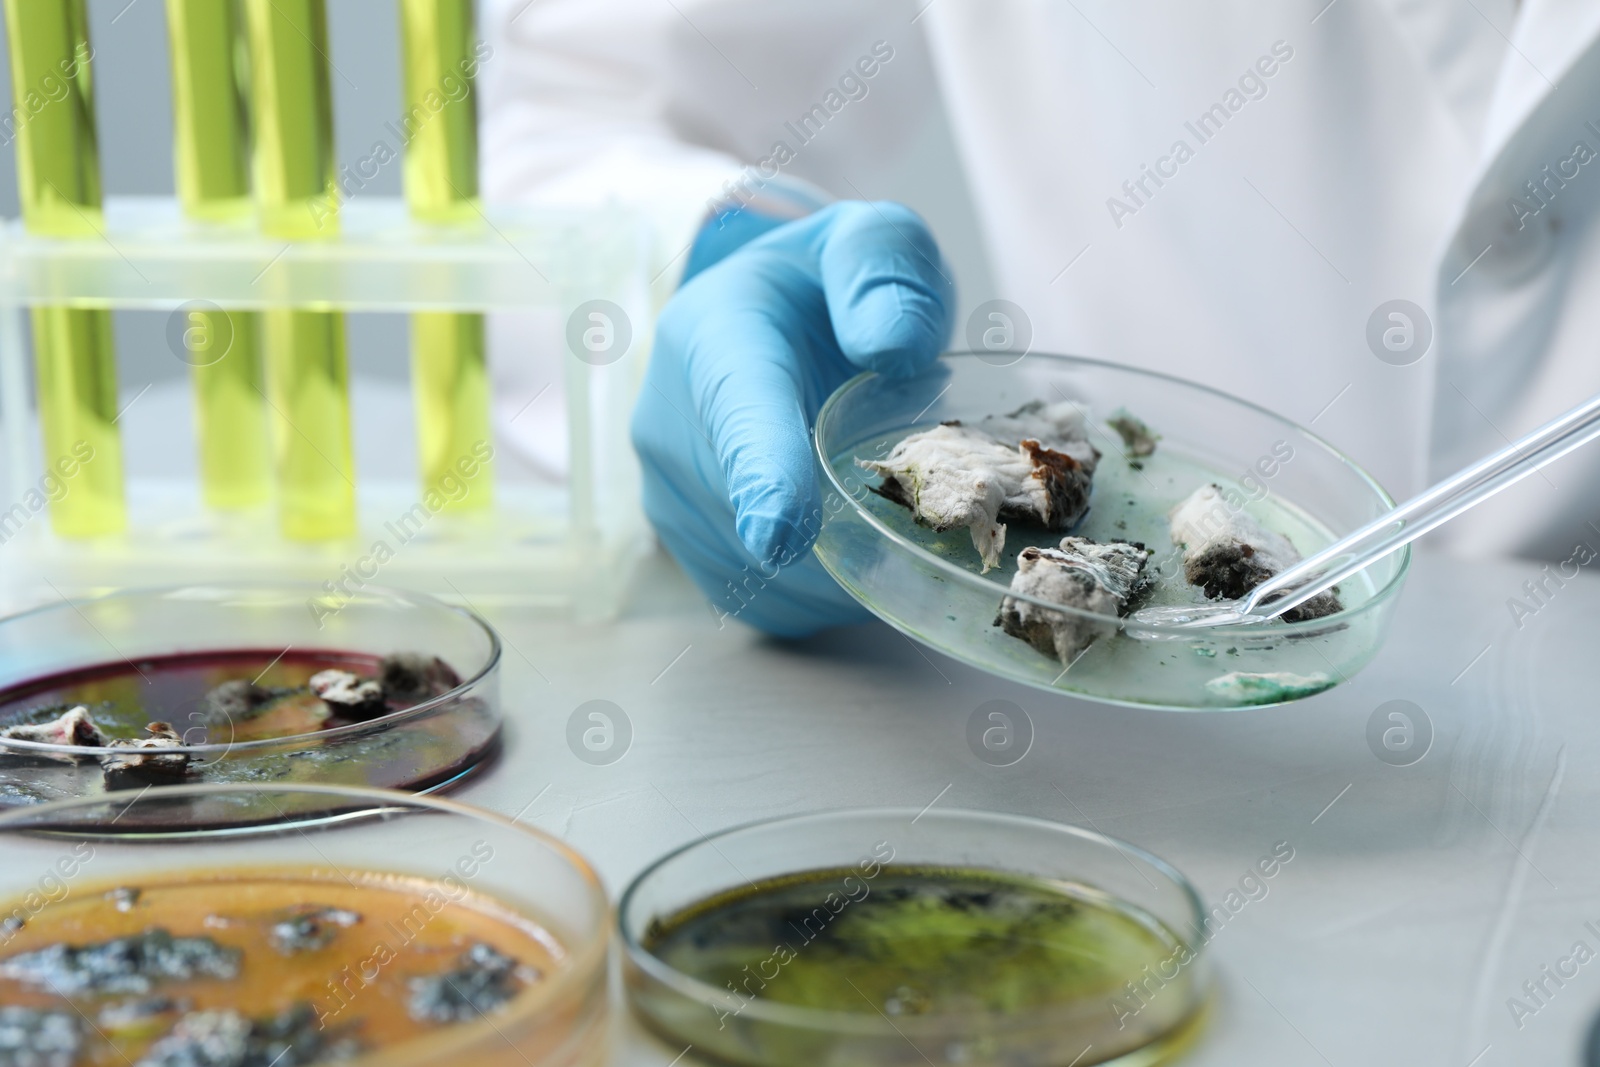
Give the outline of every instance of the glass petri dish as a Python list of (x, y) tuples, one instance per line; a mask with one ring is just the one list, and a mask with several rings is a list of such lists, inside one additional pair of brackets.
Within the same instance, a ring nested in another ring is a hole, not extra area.
[[(1382, 644), (1409, 565), (1409, 547), (1340, 584), (1342, 611), (1316, 620), (1196, 629), (1140, 624), (1027, 596), (1019, 598), (1098, 626), (1102, 635), (1068, 668), (994, 625), (1022, 547), (1058, 544), (1061, 534), (1011, 523), (1001, 566), (985, 575), (966, 528), (937, 532), (912, 522), (910, 511), (871, 492), (879, 480), (855, 462), (879, 457), (908, 433), (951, 420), (973, 421), (1036, 401), (1073, 401), (1087, 416), (1091, 442), (1101, 453), (1089, 513), (1072, 533), (1098, 540), (1137, 540), (1155, 552), (1147, 565), (1158, 578), (1157, 596), (1201, 598), (1182, 578), (1181, 554), (1171, 543), (1164, 516), (1170, 508), (1207, 481), (1223, 487), (1225, 499), (1290, 540), (1307, 555), (1393, 508), (1393, 499), (1349, 457), (1289, 419), (1205, 385), (1091, 359), (1034, 352), (1001, 366), (989, 355), (952, 352), (915, 377), (899, 379), (864, 373), (841, 386), (821, 408), (813, 435), (825, 505), (814, 552), (827, 570), (859, 603), (912, 638), (983, 670), (1034, 686), (1112, 704), (1180, 710), (1214, 710), (1289, 702), (1341, 684), (1367, 664)], [(1124, 411), (1135, 415), (1161, 436), (1153, 455), (1132, 457), (1108, 421)]]
[[(189, 1013), (234, 1006), (216, 999), (249, 997), (252, 1020), (299, 1010), (313, 1041), (356, 1036), (365, 1042), (351, 1067), (419, 1067), (447, 1062), (500, 1067), (600, 1067), (607, 1049), (610, 910), (602, 885), (586, 861), (560, 841), (503, 817), (444, 799), (384, 790), (267, 784), (178, 786), (54, 802), (0, 813), (0, 996), (10, 1007), (52, 1011), (93, 1061), (133, 1061)], [(97, 930), (136, 936), (155, 926), (176, 937), (205, 937), (241, 952), (237, 972), (224, 982), (161, 973), (146, 990), (79, 988), (23, 977), (15, 962), (62, 930), (73, 930), (75, 946), (98, 943)], [(537, 946), (538, 968), (524, 973), (511, 995), (479, 1016), (401, 1026), (418, 966), (430, 973), (450, 966), (471, 939), (463, 930), (506, 937), (499, 947)], [(165, 821), (196, 806), (198, 794), (219, 802), (251, 803), (246, 794), (268, 795), (285, 808), (341, 808), (347, 817), (314, 825), (261, 827), (231, 836), (176, 840), (106, 833), (109, 823)], [(335, 903), (356, 909), (356, 919), (304, 954), (259, 950), (260, 931), (274, 919), (268, 903), (295, 892), (297, 908)], [(405, 890), (410, 911), (384, 922), (381, 897)], [(179, 906), (166, 894), (190, 893)]]
[[(425, 791), (446, 789), (486, 765), (498, 753), (502, 718), (499, 691), (500, 639), (478, 615), (420, 594), (367, 586), (330, 613), (319, 588), (293, 585), (207, 585), (117, 592), (94, 599), (50, 605), (0, 620), (0, 726), (54, 714), (45, 707), (79, 700), (131, 737), (140, 736), (139, 717), (170, 724), (187, 762), (174, 784), (308, 782)], [(456, 672), (458, 685), (367, 721), (298, 727), (291, 716), (274, 731), (231, 711), (219, 715), (202, 694), (218, 680), (255, 677), (263, 686), (302, 684), (311, 671), (332, 665), (370, 673), (381, 657), (406, 650), (438, 656)], [(119, 782), (106, 774), (100, 760), (129, 750), (0, 738), (0, 809), (170, 783), (141, 777)], [(225, 803), (199, 800), (189, 813), (170, 803), (159, 808), (168, 825), (147, 824), (145, 807), (132, 810), (117, 826), (127, 832), (214, 830), (318, 814), (316, 809), (297, 810), (239, 793)]]
[[(627, 1002), (644, 1025), (675, 1047), (692, 1043), (698, 1055), (745, 1067), (1005, 1063), (1025, 1067), (1155, 1064), (1188, 1048), (1201, 1029), (1212, 986), (1200, 899), (1179, 871), (1140, 848), (1079, 828), (1029, 817), (961, 810), (863, 809), (778, 818), (714, 834), (663, 857), (638, 876), (622, 896), (617, 915)], [(928, 902), (915, 881), (931, 877), (952, 889), (936, 899), (978, 909), (971, 940), (939, 941), (927, 911), (900, 912), (901, 901)], [(773, 908), (748, 910), (748, 901), (772, 899)], [(982, 937), (999, 947), (984, 955)]]

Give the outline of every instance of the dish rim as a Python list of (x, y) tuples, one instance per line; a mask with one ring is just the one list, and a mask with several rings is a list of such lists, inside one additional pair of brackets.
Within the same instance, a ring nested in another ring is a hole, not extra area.
[[(311, 739), (325, 740), (342, 739), (377, 732), (427, 714), (462, 697), (497, 670), (504, 650), (496, 629), (474, 610), (447, 603), (428, 594), (390, 586), (368, 585), (359, 590), (357, 598), (375, 594), (459, 615), (489, 639), (489, 652), (481, 668), (447, 692), (413, 706), (363, 721), (321, 730), (251, 740), (182, 745), (165, 751), (194, 755), (231, 753), (294, 747)], [(0, 619), (0, 630), (45, 613), (69, 610), (80, 613), (83, 606), (113, 599), (166, 598), (185, 591), (248, 592), (323, 592), (319, 587), (297, 582), (224, 583), (177, 583), (164, 585), (128, 587), (93, 596), (39, 605)], [(20, 754), (91, 756), (126, 755), (127, 747), (80, 746), (14, 739), (0, 739), (0, 754), (10, 751)]]
[[(627, 928), (625, 917), (635, 896), (652, 876), (674, 860), (704, 846), (720, 852), (717, 842), (740, 833), (787, 828), (809, 822), (827, 822), (856, 816), (890, 820), (932, 817), (937, 821), (966, 821), (998, 827), (1021, 826), (1075, 838), (1147, 864), (1170, 886), (1179, 890), (1192, 932), (1203, 930), (1207, 907), (1194, 884), (1171, 863), (1146, 849), (1092, 829), (1037, 816), (967, 808), (948, 808), (930, 812), (908, 807), (885, 806), (829, 809), (750, 820), (688, 841), (654, 860), (630, 881), (615, 905), (615, 934), (625, 956), (633, 964), (680, 995), (714, 1010), (719, 1003), (725, 1004), (729, 992), (681, 972), (650, 952)], [(836, 1033), (878, 1035), (882, 1028), (876, 1015), (804, 1007), (750, 998), (734, 1014), (786, 1027)], [(907, 1016), (895, 1024), (914, 1033), (943, 1031), (964, 1015)], [(1193, 953), (1193, 960), (1183, 965), (1187, 970), (1208, 959), (1208, 940), (1178, 931), (1162, 921), (1162, 925)], [(976, 868), (1000, 871), (1001, 867), (978, 864)], [(634, 999), (629, 989), (626, 999), (632, 1008)]]
[[(555, 977), (514, 1008), (523, 1015), (536, 1015), (581, 989), (598, 969), (606, 970), (614, 926), (609, 898), (598, 872), (583, 854), (550, 833), (489, 809), (450, 799), (383, 788), (316, 783), (197, 783), (149, 787), (128, 796), (128, 806), (150, 799), (234, 793), (319, 793), (371, 802), (371, 809), (350, 814), (348, 822), (397, 808), (421, 808), (501, 826), (543, 846), (573, 869), (587, 888), (590, 901), (596, 905), (597, 918), (591, 933), (576, 950), (562, 941), (570, 964), (559, 969)], [(460, 1024), (459, 1028), (418, 1035), (383, 1051), (398, 1064), (434, 1063), (441, 1046), (463, 1044), (485, 1035), (480, 1018)], [(70, 808), (116, 803), (115, 795), (101, 794), (0, 809), (0, 833), (28, 833), (27, 828), (14, 826), (42, 813), (48, 816)], [(119, 844), (132, 848), (173, 842), (130, 836), (107, 839), (92, 836), (98, 847)], [(256, 835), (274, 832), (303, 834), (306, 828), (303, 822), (292, 820), (255, 828)], [(520, 915), (528, 915), (528, 909), (486, 892), (486, 898)], [(199, 837), (183, 842), (204, 850), (212, 838)], [(371, 1052), (350, 1061), (357, 1065), (377, 1062)]]

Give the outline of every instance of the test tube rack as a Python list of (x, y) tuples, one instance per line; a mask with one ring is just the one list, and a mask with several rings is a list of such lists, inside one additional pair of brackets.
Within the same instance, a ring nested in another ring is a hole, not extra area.
[[(337, 598), (366, 584), (403, 586), (478, 606), (515, 605), (590, 621), (614, 614), (650, 538), (638, 504), (638, 469), (627, 438), (627, 421), (646, 361), (653, 322), (650, 228), (626, 208), (558, 209), (488, 204), (476, 220), (445, 226), (415, 222), (402, 199), (357, 197), (343, 205), (340, 236), (299, 243), (265, 236), (253, 227), (196, 223), (185, 218), (174, 198), (108, 198), (100, 238), (50, 238), (27, 233), (15, 219), (0, 228), (0, 602), (6, 610), (115, 588), (229, 580), (309, 582)], [(472, 514), (439, 513), (398, 527), (412, 536), (401, 542), (394, 522), (415, 512), (424, 490), (419, 480), (367, 480), (357, 470), (358, 533), (336, 541), (304, 543), (283, 539), (269, 509), (234, 514), (205, 508), (198, 485), (132, 473), (127, 480), (128, 525), (122, 534), (82, 541), (59, 538), (36, 503), (43, 470), (25, 327), (30, 307), (45, 306), (176, 311), (197, 302), (244, 311), (284, 308), (357, 312), (522, 312), (529, 327), (519, 338), (563, 386), (568, 457), (564, 483), (495, 483), (492, 508)], [(600, 359), (569, 344), (569, 323), (596, 300), (622, 308), (632, 337), (625, 350)]]

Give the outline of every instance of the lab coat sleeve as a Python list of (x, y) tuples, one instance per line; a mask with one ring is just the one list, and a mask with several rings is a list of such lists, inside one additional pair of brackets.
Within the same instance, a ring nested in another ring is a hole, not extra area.
[(622, 203), (644, 212), (656, 229), (658, 287), (674, 288), (696, 233), (711, 212), (734, 200), (775, 217), (799, 217), (821, 206), (829, 198), (813, 185), (783, 176), (764, 182), (733, 153), (698, 142), (675, 127), (675, 71), (685, 60), (680, 40), (694, 29), (684, 9), (694, 6), (651, 0), (486, 0), (483, 11), (483, 33), (491, 54), (481, 63), (478, 83), (483, 114), (483, 182), (486, 199), (577, 206)]

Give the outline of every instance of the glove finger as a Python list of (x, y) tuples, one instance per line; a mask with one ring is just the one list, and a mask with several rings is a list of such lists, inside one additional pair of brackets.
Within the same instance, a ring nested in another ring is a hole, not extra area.
[(827, 575), (815, 557), (810, 555), (782, 570), (762, 566), (734, 535), (734, 507), (720, 491), (721, 477), (711, 445), (667, 406), (680, 403), (680, 396), (669, 397), (653, 382), (646, 390), (635, 417), (634, 437), (644, 474), (642, 493), (644, 508), (664, 545), (707, 598), (720, 627), (733, 618), (778, 636), (801, 637), (835, 625), (868, 620), (871, 616)]
[[(697, 419), (716, 456), (740, 541), (766, 568), (787, 566), (807, 550), (820, 527), (820, 508), (803, 394), (804, 388), (793, 323), (822, 320), (821, 294), (797, 275), (778, 280), (758, 275), (729, 282), (726, 278), (714, 289), (716, 307), (702, 307), (711, 288), (687, 287), (661, 327), (667, 344), (681, 344), (688, 395), (696, 409), (685, 414)], [(795, 307), (796, 302), (815, 304), (811, 309)], [(678, 337), (677, 323), (690, 324)]]
[(928, 365), (944, 347), (950, 334), (955, 289), (932, 235), (916, 212), (894, 202), (845, 202), (828, 209), (836, 213), (820, 251), (819, 267), (831, 322), (841, 351), (857, 367), (897, 376), (909, 375)]

